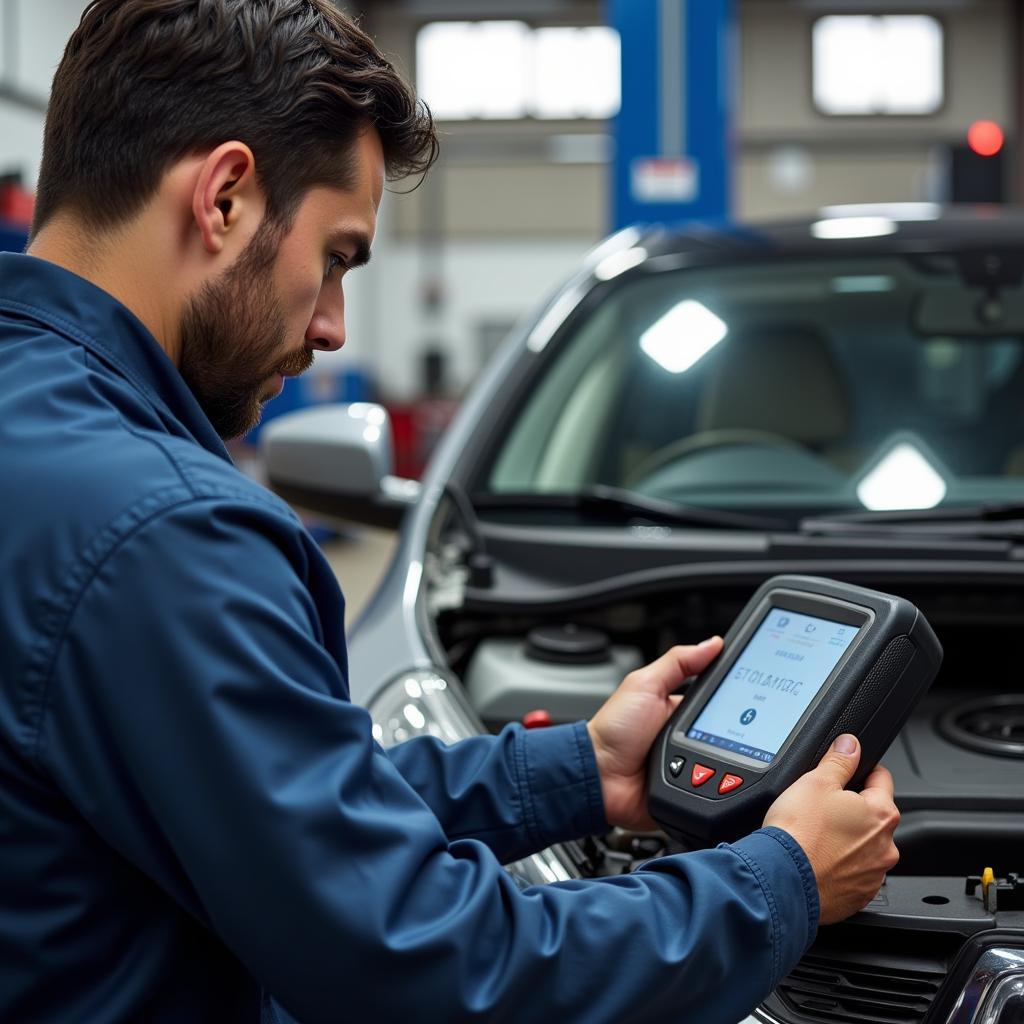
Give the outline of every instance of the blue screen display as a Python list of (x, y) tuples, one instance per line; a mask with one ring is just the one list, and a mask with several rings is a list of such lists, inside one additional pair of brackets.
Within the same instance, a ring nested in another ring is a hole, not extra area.
[(772, 761), (800, 718), (807, 709), (859, 631), (860, 627), (773, 607), (739, 656), (711, 699), (686, 734), (689, 738), (766, 763)]

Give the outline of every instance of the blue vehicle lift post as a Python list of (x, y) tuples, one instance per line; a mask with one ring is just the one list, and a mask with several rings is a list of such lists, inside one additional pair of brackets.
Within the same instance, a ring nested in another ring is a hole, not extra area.
[(721, 220), (730, 217), (732, 202), (732, 137), (735, 55), (735, 0), (609, 0), (609, 24), (618, 30), (622, 45), (622, 108), (613, 125), (616, 143), (612, 219), (615, 230), (636, 223), (669, 222), (697, 219)]

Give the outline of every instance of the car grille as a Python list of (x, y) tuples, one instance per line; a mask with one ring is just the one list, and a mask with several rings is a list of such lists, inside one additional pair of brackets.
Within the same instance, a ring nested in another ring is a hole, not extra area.
[(901, 971), (857, 966), (821, 957), (808, 956), (779, 986), (778, 993), (798, 1019), (834, 1022), (884, 1022), (888, 1024), (914, 1024), (922, 1020), (935, 997), (945, 977), (945, 972)]
[(786, 1024), (916, 1024), (923, 1020), (946, 978), (949, 967), (964, 939), (958, 936), (873, 929), (840, 926), (823, 930), (822, 937), (763, 1005), (771, 1017)]

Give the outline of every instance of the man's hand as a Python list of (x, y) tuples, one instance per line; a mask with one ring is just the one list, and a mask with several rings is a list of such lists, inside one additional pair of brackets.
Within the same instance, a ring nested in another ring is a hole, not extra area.
[(799, 779), (777, 799), (768, 812), (763, 824), (785, 830), (800, 844), (812, 865), (819, 889), (821, 924), (835, 923), (862, 909), (877, 893), (887, 872), (900, 860), (892, 835), (901, 817), (893, 799), (893, 781), (889, 772), (880, 765), (869, 775), (860, 793), (843, 790), (859, 765), (861, 749), (855, 736), (840, 736), (816, 768)]
[(653, 663), (629, 674), (588, 724), (600, 776), (606, 816), (610, 824), (626, 828), (643, 830), (657, 827), (648, 814), (646, 803), (646, 768), (649, 751), (657, 735), (682, 699), (673, 695), (685, 678), (700, 673), (722, 650), (722, 638), (714, 637), (696, 646), (677, 646)]

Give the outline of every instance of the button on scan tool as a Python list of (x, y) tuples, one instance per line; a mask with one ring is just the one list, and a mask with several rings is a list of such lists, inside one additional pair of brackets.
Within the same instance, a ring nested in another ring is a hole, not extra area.
[(722, 779), (719, 785), (718, 790), (719, 794), (725, 794), (741, 786), (743, 782), (743, 778), (735, 774), (727, 773)]
[(695, 762), (691, 774), (691, 783), (695, 788), (703, 785), (716, 774), (715, 770)]
[(685, 757), (675, 756), (670, 761), (668, 767), (670, 774), (674, 777), (678, 777), (681, 773), (685, 764)]

